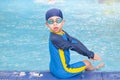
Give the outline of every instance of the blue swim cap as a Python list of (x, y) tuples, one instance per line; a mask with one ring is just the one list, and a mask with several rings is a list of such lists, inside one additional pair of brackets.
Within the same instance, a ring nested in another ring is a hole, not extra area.
[(50, 17), (55, 16), (61, 17), (63, 19), (62, 11), (59, 9), (54, 8), (49, 10), (46, 12), (46, 19), (47, 21)]

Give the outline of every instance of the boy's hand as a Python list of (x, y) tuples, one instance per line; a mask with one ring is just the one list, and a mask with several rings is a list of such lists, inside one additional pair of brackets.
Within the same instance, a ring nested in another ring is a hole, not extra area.
[(100, 56), (95, 53), (94, 56), (95, 57), (90, 59), (92, 60), (101, 60)]

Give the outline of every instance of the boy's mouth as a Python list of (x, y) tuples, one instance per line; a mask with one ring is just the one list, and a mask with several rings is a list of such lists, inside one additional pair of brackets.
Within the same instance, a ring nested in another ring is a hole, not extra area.
[(56, 31), (60, 28), (57, 27), (52, 28), (55, 30), (53, 31)]

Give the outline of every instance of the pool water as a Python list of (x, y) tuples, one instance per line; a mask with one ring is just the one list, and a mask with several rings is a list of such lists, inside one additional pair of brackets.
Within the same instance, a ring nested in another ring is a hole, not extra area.
[[(0, 11), (0, 71), (8, 70), (6, 71), (16, 70), (21, 71), (19, 70), (34, 71), (42, 71), (49, 70), (49, 60), (50, 62), (48, 45), (49, 31), (45, 24), (45, 12), (49, 9), (55, 7), (55, 8), (59, 8), (63, 11), (65, 22), (63, 29), (71, 35), (77, 38), (83, 43), (91, 50), (98, 54), (102, 57), (101, 61), (94, 62), (96, 61), (90, 61), (94, 64), (92, 65), (96, 65), (100, 62), (104, 62), (106, 66), (99, 71), (120, 71), (120, 65), (119, 67), (120, 57), (120, 6), (120, 2), (117, 0), (74, 0), (76, 1), (68, 0), (62, 0), (56, 1), (53, 3), (47, 1), (49, 0), (23, 0), (25, 1), (19, 0), (0, 0), (0, 6), (1, 4)], [(83, 60), (87, 58), (78, 54), (75, 52), (71, 51), (71, 63)]]

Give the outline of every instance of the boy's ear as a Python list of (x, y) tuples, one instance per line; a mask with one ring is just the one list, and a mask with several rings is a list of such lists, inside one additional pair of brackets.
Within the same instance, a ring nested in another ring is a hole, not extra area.
[(49, 28), (49, 25), (46, 21), (45, 25)]
[(45, 22), (45, 25), (48, 26), (48, 24), (49, 23)]

